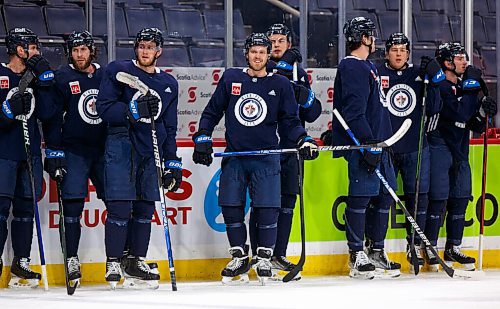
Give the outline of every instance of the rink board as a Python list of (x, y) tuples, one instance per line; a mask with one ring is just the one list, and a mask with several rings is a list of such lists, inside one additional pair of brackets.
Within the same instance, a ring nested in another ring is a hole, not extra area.
[[(181, 281), (190, 280), (218, 280), (223, 266), (228, 262), (227, 243), (225, 229), (217, 200), (220, 159), (216, 159), (209, 168), (192, 163), (192, 147), (181, 147), (178, 154), (182, 156), (184, 167), (184, 181), (179, 192), (167, 194), (167, 212), (170, 219), (171, 233), (177, 278)], [(319, 159), (305, 164), (305, 187), (304, 192), (308, 258), (303, 273), (307, 275), (347, 274), (347, 248), (342, 216), (345, 206), (344, 202), (347, 191), (347, 171), (344, 159), (332, 159), (329, 153), (322, 153)], [(84, 283), (104, 283), (104, 220), (106, 214), (103, 205), (96, 197), (95, 192), (91, 192), (81, 222), (83, 227), (79, 255), (82, 263), (83, 279)], [(500, 195), (500, 187), (495, 182), (500, 170), (500, 145), (490, 145), (489, 150), (488, 178), (486, 212), (484, 268), (500, 268), (500, 224), (498, 220), (498, 199)], [(54, 183), (47, 180), (49, 175), (45, 175), (44, 195), (39, 204), (49, 279), (50, 284), (62, 284), (64, 280), (58, 230), (57, 203)], [(471, 159), (474, 199), (467, 209), (463, 248), (476, 257), (479, 225), (475, 211), (479, 204), (481, 184), (482, 146), (471, 146)], [(395, 259), (403, 264), (403, 269), (407, 269), (404, 253), (406, 244), (403, 224), (404, 218), (400, 209), (391, 209), (386, 247)], [(164, 233), (161, 221), (161, 212), (158, 205), (153, 221), (152, 236), (147, 259), (160, 261), (160, 268), (164, 279), (168, 279)], [(300, 253), (299, 211), (297, 206), (288, 254), (296, 259)], [(8, 239), (3, 257), (6, 267), (0, 281), (0, 286), (5, 286), (9, 275), (8, 266), (12, 258), (11, 243)], [(37, 242), (34, 236), (31, 254), (34, 264), (39, 264)], [(443, 246), (444, 229), (441, 229), (439, 246)], [(216, 153), (224, 148), (215, 148)]]

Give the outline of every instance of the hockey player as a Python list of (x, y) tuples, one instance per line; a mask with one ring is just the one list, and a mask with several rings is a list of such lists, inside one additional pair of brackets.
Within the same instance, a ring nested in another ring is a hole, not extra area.
[[(286, 252), (292, 226), (293, 211), (296, 203), (297, 194), (299, 194), (298, 179), (298, 160), (295, 154), (283, 154), (280, 159), (281, 171), (281, 206), (279, 211), (276, 243), (271, 261), (274, 276), (279, 270), (289, 271), (296, 266), (286, 258)], [(272, 61), (268, 61), (267, 70), (284, 76), (293, 81), (293, 76), (292, 72), (294, 63), (299, 63), (303, 60), (300, 51), (296, 48), (292, 48), (291, 37), (291, 31), (283, 24), (274, 24), (267, 30), (267, 35), (272, 45), (271, 56)], [(322, 109), (320, 101), (316, 99), (314, 93), (310, 90), (310, 86), (307, 74), (302, 68), (297, 68), (297, 74), (298, 80), (292, 83), (296, 100), (299, 106), (299, 117), (303, 127), (306, 122), (314, 122), (321, 114)], [(255, 258), (252, 258), (252, 262), (256, 262), (256, 236), (257, 228), (255, 224), (255, 214), (252, 212), (250, 217), (249, 228), (251, 240), (252, 252)], [(282, 149), (292, 148), (296, 146), (295, 141), (285, 138), (281, 138), (279, 145)], [(282, 127), (278, 127), (280, 136), (286, 136)], [(300, 280), (300, 272), (295, 278)]]
[[(182, 179), (182, 164), (176, 153), (176, 146), (178, 83), (172, 76), (156, 68), (156, 60), (162, 55), (163, 34), (158, 28), (145, 28), (138, 32), (135, 41), (136, 60), (122, 61), (114, 61), (108, 65), (104, 74), (96, 103), (99, 116), (107, 123), (107, 138), (105, 148), (104, 177), (106, 204), (108, 212), (105, 227), (105, 242), (107, 259), (106, 268), (106, 279), (114, 288), (122, 276), (120, 261), (124, 250), (130, 216), (131, 232), (129, 256), (123, 264), (126, 281), (124, 285), (139, 286), (145, 284), (153, 289), (158, 287), (159, 274), (151, 270), (149, 266), (144, 260), (148, 249), (151, 230), (151, 221), (155, 208), (155, 202), (160, 199), (153, 148), (150, 118), (154, 116), (156, 128), (156, 136), (160, 150), (161, 159), (164, 164), (162, 179), (163, 187), (175, 192), (180, 186)], [(122, 71), (136, 76), (150, 88), (149, 92), (145, 95), (116, 80), (116, 74)]]
[(58, 152), (64, 153), (67, 175), (62, 177), (54, 172), (58, 169), (52, 166), (54, 160), (46, 158), (45, 167), (53, 180), (61, 182), (62, 201), (64, 209), (64, 216), (68, 271), (69, 280), (74, 281), (77, 286), (81, 277), (78, 250), (81, 232), (80, 219), (88, 192), (88, 179), (90, 178), (96, 189), (98, 198), (103, 199), (104, 145), (106, 134), (106, 127), (97, 114), (95, 103), (103, 72), (99, 64), (92, 62), (96, 57), (96, 51), (93, 36), (87, 31), (80, 32), (74, 31), (68, 37), (65, 47), (69, 64), (62, 67), (55, 72), (55, 85), (51, 90), (49, 98), (57, 105), (59, 120)]
[[(33, 220), (34, 216), (33, 193), (37, 198), (41, 197), (42, 187), (41, 137), (38, 129), (37, 120), (47, 123), (55, 113), (55, 108), (40, 101), (39, 89), (52, 86), (54, 75), (47, 61), (40, 54), (38, 36), (28, 28), (14, 28), (9, 31), (6, 40), (7, 52), (9, 56), (9, 63), (0, 65), (0, 99), (2, 103), (0, 114), (0, 166), (2, 173), (0, 180), (0, 260), (3, 252), (8, 232), (7, 225), (11, 204), (13, 217), (11, 224), (11, 237), (14, 256), (11, 269), (12, 278), (9, 283), (9, 287), (37, 287), (42, 275), (30, 270), (30, 255), (33, 233)], [(27, 119), (27, 127), (30, 139), (29, 144), (31, 155), (35, 192), (32, 192), (26, 154), (22, 119)], [(30, 70), (36, 78), (23, 93), (18, 93), (18, 85), (21, 78), (26, 69)]]
[[(423, 114), (422, 108), (423, 90), (423, 81), (427, 75), (431, 83), (427, 86), (426, 109), (426, 115), (433, 115), (440, 111), (441, 104), (438, 85), (445, 77), (437, 60), (422, 56), (420, 68), (408, 63), (411, 48), (409, 39), (402, 33), (393, 33), (385, 43), (386, 57), (386, 62), (377, 67), (381, 80), (382, 89), (386, 96), (391, 123), (393, 128), (399, 128), (405, 119), (410, 118), (413, 124), (403, 138), (392, 147), (395, 166), (395, 174), (401, 173), (402, 178), (405, 204), (410, 213), (414, 213), (415, 205), (416, 179), (419, 139), (421, 134), (419, 125)], [(430, 166), (429, 151), (426, 137), (424, 134), (421, 158), (419, 193), (416, 221), (420, 228), (424, 230), (428, 200)], [(410, 245), (411, 237), (411, 225), (407, 220), (406, 225), (408, 243), (407, 248), (407, 259), (411, 263)], [(416, 254), (420, 267), (424, 262), (419, 249), (421, 240), (416, 234), (415, 238)]]
[[(225, 115), (227, 151), (274, 149), (279, 147), (276, 131), (278, 127), (282, 128), (280, 137), (295, 141), (295, 145), (303, 159), (314, 159), (318, 156), (317, 146), (314, 140), (307, 135), (298, 118), (297, 105), (290, 82), (284, 77), (266, 72), (266, 66), (271, 50), (271, 44), (264, 33), (253, 33), (245, 41), (245, 54), (249, 68), (241, 69), (229, 69), (225, 71), (212, 97), (203, 111), (198, 132), (192, 137), (195, 144), (193, 159), (195, 163), (209, 166), (212, 161), (212, 141), (211, 136), (214, 128)], [(249, 188), (257, 231), (256, 235), (257, 253), (255, 268), (260, 281), (264, 284), (266, 280), (272, 276), (271, 267), (271, 259), (276, 241), (276, 234), (280, 203), (280, 157), (273, 155), (265, 156), (229, 157), (223, 159), (219, 193), (219, 201), (226, 226), (232, 259), (222, 271), (223, 283), (229, 283), (238, 276), (244, 283), (248, 281), (247, 273), (250, 267), (246, 242), (247, 231), (244, 221), (244, 208), (247, 188)]]
[[(394, 277), (399, 275), (400, 265), (389, 260), (384, 249), (384, 241), (388, 224), (389, 209), (392, 202), (391, 196), (381, 186), (380, 180), (373, 172), (378, 168), (394, 189), (396, 181), (390, 157), (385, 150), (381, 152), (369, 151), (360, 152), (354, 151), (345, 153), (335, 152), (334, 157), (343, 156), (348, 163), (349, 187), (345, 213), (346, 232), (349, 250), (349, 258), (350, 276), (356, 278), (373, 279), (375, 268)], [(334, 103), (333, 107), (337, 109), (361, 143), (367, 144), (383, 140), (392, 135), (392, 129), (384, 95), (380, 88), (379, 78), (376, 67), (366, 58), (375, 51), (375, 24), (370, 20), (363, 17), (356, 17), (346, 22), (343, 29), (350, 55), (346, 57), (340, 62), (334, 84)], [(334, 115), (332, 124), (333, 145), (341, 145), (352, 144), (352, 140)], [(368, 243), (367, 254), (363, 251), (363, 242), (365, 234), (365, 219), (368, 224), (366, 231)], [(369, 206), (374, 209), (367, 210)]]
[[(478, 101), (478, 93), (486, 86), (481, 76), (481, 70), (468, 65), (468, 56), (463, 46), (458, 43), (441, 43), (436, 52), (436, 57), (446, 75), (446, 80), (440, 84), (440, 91), (443, 107), (437, 118), (430, 119), (431, 129), (437, 129), (427, 134), (430, 147), (430, 171), (431, 175), (430, 188), (430, 198), (425, 233), (432, 245), (436, 247), (442, 214), (446, 206), (447, 211), (446, 226), (446, 241), (444, 255), (444, 261), (450, 265), (454, 262), (460, 263), (466, 270), (474, 270), (475, 259), (462, 253), (460, 247), (462, 241), (466, 209), (471, 197), (471, 172), (469, 162), (469, 138), (471, 130), (480, 133), (485, 130), (485, 115), (494, 116), (497, 111), (496, 102), (491, 98), (486, 96)], [(426, 259), (433, 270), (439, 269), (437, 260), (430, 250), (426, 250)]]

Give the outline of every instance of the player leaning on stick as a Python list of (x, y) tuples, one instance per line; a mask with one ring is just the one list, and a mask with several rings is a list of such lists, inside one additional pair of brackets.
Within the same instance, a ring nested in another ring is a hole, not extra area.
[[(33, 233), (33, 220), (34, 216), (33, 193), (40, 199), (42, 190), (42, 186), (41, 137), (38, 129), (37, 120), (41, 120), (45, 126), (55, 113), (55, 107), (40, 100), (40, 90), (52, 86), (54, 75), (46, 59), (40, 55), (40, 46), (37, 35), (28, 28), (14, 28), (9, 31), (6, 38), (7, 52), (9, 56), (9, 62), (0, 66), (1, 83), (0, 92), (1, 109), (0, 114), (0, 167), (1, 171), (0, 182), (0, 276), (3, 264), (1, 259), (8, 233), (7, 225), (11, 204), (13, 217), (10, 230), (14, 257), (11, 268), (12, 278), (8, 286), (25, 286), (36, 287), (41, 277), (40, 273), (33, 272), (30, 268), (30, 255)], [(31, 150), (35, 192), (32, 192), (27, 162), (27, 156), (23, 136), (23, 124), (21, 120), (26, 118), (30, 138), (29, 142)], [(18, 92), (19, 81), (27, 69), (35, 75), (35, 79), (23, 93)]]
[[(348, 163), (349, 189), (345, 216), (346, 232), (349, 250), (349, 258), (350, 276), (356, 278), (373, 279), (375, 268), (394, 277), (399, 275), (400, 265), (389, 260), (384, 249), (384, 242), (388, 224), (389, 209), (392, 202), (391, 196), (381, 186), (380, 179), (373, 173), (378, 168), (393, 188), (397, 185), (391, 160), (389, 154), (385, 151), (352, 151), (345, 153), (334, 152), (335, 157), (343, 156)], [(343, 59), (339, 65), (334, 85), (334, 107), (338, 110), (361, 143), (371, 143), (383, 140), (392, 135), (392, 129), (387, 109), (384, 95), (380, 88), (379, 78), (376, 67), (367, 58), (369, 54), (375, 51), (375, 24), (370, 20), (363, 17), (356, 17), (346, 22), (343, 29), (350, 55)], [(335, 116), (333, 122), (333, 145), (343, 145), (353, 143)], [(367, 237), (367, 254), (363, 250), (365, 232)], [(367, 226), (365, 231), (365, 222)]]
[[(494, 116), (497, 111), (496, 102), (490, 97), (486, 96), (479, 100), (478, 95), (481, 90), (487, 94), (486, 85), (481, 76), (481, 70), (472, 66), (468, 65), (468, 56), (463, 46), (459, 43), (448, 42), (440, 45), (436, 52), (436, 57), (446, 75), (446, 80), (439, 85), (443, 107), (438, 116), (430, 119), (429, 129), (434, 130), (427, 135), (430, 147), (430, 170), (431, 176), (428, 212), (425, 233), (433, 246), (437, 245), (441, 217), (446, 206), (447, 213), (446, 222), (446, 242), (444, 254), (444, 259), (447, 264), (457, 263), (469, 270), (475, 269), (475, 259), (462, 253), (460, 246), (462, 242), (466, 209), (472, 194), (471, 173), (469, 162), (469, 142), (470, 130), (480, 133), (485, 131), (485, 115)], [(426, 249), (426, 260), (433, 270), (438, 270), (438, 263), (431, 251)]]
[[(436, 114), (441, 108), (438, 83), (444, 79), (444, 74), (436, 60), (428, 57), (422, 57), (419, 67), (408, 63), (411, 48), (409, 39), (402, 33), (393, 33), (385, 43), (386, 53), (386, 62), (377, 67), (381, 80), (382, 89), (386, 95), (388, 109), (390, 113), (390, 119), (393, 128), (399, 128), (405, 119), (410, 118), (413, 124), (403, 138), (392, 147), (396, 175), (400, 173), (402, 178), (405, 204), (410, 213), (414, 214), (415, 204), (417, 161), (419, 154), (420, 122), (422, 116)], [(416, 222), (423, 230), (425, 226), (430, 178), (430, 167), (429, 150), (426, 137), (424, 133), (421, 152), (420, 181)], [(425, 104), (425, 114), (423, 114), (422, 107), (424, 80), (427, 74), (429, 82)], [(421, 239), (415, 234), (416, 255), (420, 266), (424, 262), (419, 249)], [(411, 263), (410, 245), (411, 225), (406, 221), (407, 238), (408, 242), (407, 251), (407, 259)]]
[[(154, 116), (156, 127), (156, 136), (159, 147), (161, 158), (165, 165), (162, 181), (164, 187), (174, 192), (178, 189), (182, 180), (182, 164), (176, 153), (176, 143), (178, 88), (178, 83), (173, 77), (156, 67), (156, 62), (162, 53), (163, 36), (158, 28), (145, 28), (138, 32), (135, 41), (136, 60), (114, 61), (107, 66), (101, 84), (96, 104), (99, 115), (107, 125), (107, 138), (105, 147), (104, 180), (106, 203), (108, 214), (105, 226), (105, 240), (107, 261), (106, 266), (106, 279), (114, 288), (122, 276), (120, 264), (127, 237), (128, 226), (130, 223), (129, 256), (122, 261), (126, 280), (125, 285), (133, 285), (146, 283), (148, 287), (157, 288), (159, 277), (144, 260), (148, 249), (151, 231), (151, 221), (155, 208), (155, 201), (160, 201), (152, 139), (152, 127), (149, 119)], [(117, 72), (125, 72), (137, 77), (150, 88), (149, 92), (145, 95), (116, 80)]]
[[(214, 128), (225, 115), (227, 151), (279, 149), (277, 131), (278, 127), (282, 127), (280, 138), (287, 138), (294, 141), (303, 159), (314, 159), (318, 156), (317, 146), (313, 139), (307, 135), (298, 118), (297, 107), (291, 83), (285, 77), (266, 72), (266, 66), (271, 50), (271, 43), (264, 33), (254, 33), (245, 40), (245, 54), (249, 68), (241, 69), (229, 69), (225, 71), (212, 97), (203, 111), (198, 131), (193, 137), (195, 144), (193, 161), (198, 164), (210, 165), (212, 161), (212, 143), (211, 136)], [(222, 271), (223, 283), (229, 283), (239, 275), (244, 282), (248, 280), (247, 273), (250, 267), (248, 255), (247, 230), (244, 222), (245, 212), (246, 190), (249, 189), (257, 230), (256, 245), (257, 260), (254, 266), (260, 281), (264, 283), (271, 275), (271, 259), (275, 245), (280, 205), (280, 155), (266, 155), (265, 156), (227, 157), (222, 160), (219, 195), (219, 201), (226, 226), (232, 259)]]

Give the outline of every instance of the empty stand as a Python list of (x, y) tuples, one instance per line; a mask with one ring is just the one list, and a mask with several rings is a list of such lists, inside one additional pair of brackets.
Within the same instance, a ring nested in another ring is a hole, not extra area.
[[(225, 12), (222, 10), (205, 10), (204, 13), (204, 18), (207, 31), (207, 37), (211, 39), (224, 39), (226, 31), (225, 22)], [(233, 38), (236, 40), (245, 40), (245, 31), (243, 21), (240, 10), (233, 10)]]
[[(93, 19), (93, 35), (100, 37), (107, 37), (107, 12), (105, 7), (94, 7), (92, 19)], [(121, 39), (126, 38), (130, 35), (128, 33), (124, 10), (118, 7), (115, 10), (115, 30), (116, 38)]]
[(202, 43), (195, 46), (190, 46), (189, 48), (192, 62), (193, 66), (208, 67), (223, 67), (224, 65), (225, 54), (224, 53), (224, 44), (220, 43), (210, 43), (206, 44)]
[(191, 66), (187, 49), (183, 41), (181, 40), (175, 40), (167, 39), (164, 44), (163, 51), (161, 56), (158, 60), (157, 65), (161, 67), (187, 67)]
[(444, 42), (452, 40), (451, 30), (448, 18), (445, 14), (429, 14), (415, 15), (415, 13), (413, 17), (419, 43), (420, 42)]
[(75, 30), (81, 31), (86, 29), (86, 20), (83, 8), (77, 6), (65, 7), (57, 7), (47, 6), (44, 7), (48, 30), (49, 35), (57, 36), (61, 36), (64, 34), (68, 34)]
[(138, 32), (142, 29), (148, 27), (156, 27), (161, 30), (165, 30), (165, 22), (163, 14), (161, 10), (151, 8), (139, 7), (134, 8), (125, 8), (125, 12), (127, 23), (128, 29), (128, 33), (130, 37), (135, 37)]
[(166, 9), (165, 14), (167, 26), (167, 30), (169, 34), (175, 33), (180, 36), (183, 37), (198, 39), (206, 39), (206, 34), (201, 15), (200, 11), (193, 9), (184, 9), (176, 8), (174, 9)]

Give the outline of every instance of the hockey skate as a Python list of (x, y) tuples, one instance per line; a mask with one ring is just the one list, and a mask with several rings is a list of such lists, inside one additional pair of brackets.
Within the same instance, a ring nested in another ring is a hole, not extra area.
[(374, 277), (375, 266), (371, 262), (364, 251), (349, 251), (349, 258), (348, 265), (350, 269), (349, 275), (351, 278), (362, 279), (373, 279)]
[(464, 270), (473, 271), (475, 270), (475, 258), (468, 256), (461, 252), (461, 250), (460, 246), (450, 245), (447, 244), (445, 248), (444, 255), (444, 261), (448, 266), (452, 267), (453, 263), (455, 262), (462, 265), (462, 266)]
[(221, 272), (222, 278), (222, 283), (225, 285), (236, 285), (249, 282), (248, 273), (250, 269), (250, 262), (248, 256), (248, 246), (245, 246), (245, 250), (240, 247), (232, 247), (228, 250), (232, 257), (232, 259)]
[(124, 288), (141, 289), (145, 288), (152, 289), (157, 289), (159, 286), (160, 275), (152, 271), (148, 263), (145, 262), (143, 257), (128, 256), (125, 264), (124, 273), (125, 280), (123, 284)]
[[(429, 271), (434, 272), (438, 272), (439, 270), (439, 265), (440, 265), (438, 260), (431, 250), (424, 244), (422, 244), (421, 249), (423, 249), (425, 262), (428, 266)], [(438, 252), (437, 247), (433, 248)]]
[(68, 275), (69, 282), (71, 287), (79, 287), (80, 285), (81, 273), (80, 267), (80, 263), (77, 255), (72, 257), (68, 257), (67, 259)]
[(12, 277), (8, 285), (11, 288), (37, 288), (41, 277), (40, 273), (33, 272), (29, 267), (30, 262), (30, 258), (20, 257), (14, 257), (11, 268)]
[[(272, 272), (273, 276), (268, 280), (278, 281), (282, 281), (283, 277), (284, 276), (280, 276), (280, 272), (289, 272), (296, 267), (296, 264), (295, 264), (291, 262), (284, 256), (274, 256), (271, 258)], [(297, 274), (292, 280), (296, 281), (301, 279), (301, 274), (299, 271)]]
[(259, 247), (257, 249), (257, 263), (252, 266), (256, 272), (259, 281), (262, 285), (266, 285), (267, 280), (273, 276), (272, 269), (271, 258), (273, 250), (271, 248)]
[[(419, 271), (420, 271), (424, 264), (424, 258), (423, 258), (421, 253), (420, 246), (416, 245), (415, 244), (415, 248), (416, 256), (418, 261), (419, 267)], [(412, 263), (412, 258), (411, 253), (410, 246), (408, 243), (407, 248), (407, 254), (406, 256), (408, 261), (410, 265), (410, 273), (414, 273), (414, 267)]]
[(118, 284), (122, 277), (122, 271), (119, 258), (109, 258), (108, 256), (106, 264), (106, 272), (105, 276), (106, 280), (109, 284), (112, 290), (115, 290)]
[(384, 277), (388, 277), (393, 278), (401, 276), (400, 268), (401, 270), (401, 264), (392, 261), (388, 258), (387, 254), (384, 249), (376, 249), (371, 247), (367, 249), (367, 255), (371, 262), (375, 267), (375, 276), (380, 278)]

